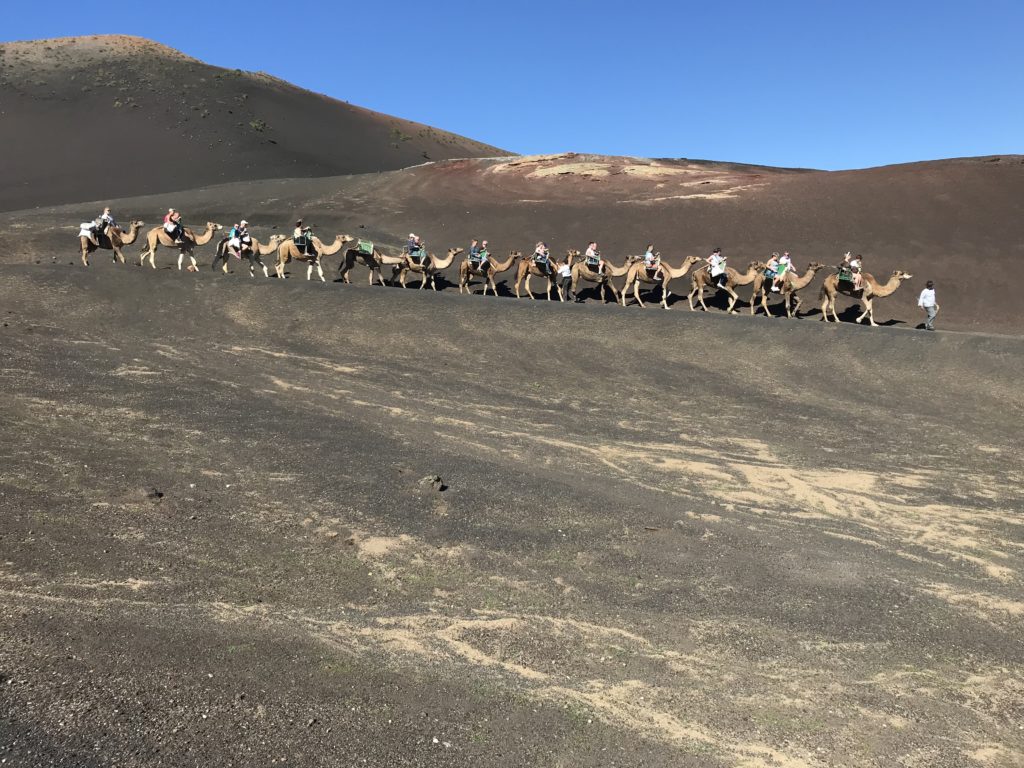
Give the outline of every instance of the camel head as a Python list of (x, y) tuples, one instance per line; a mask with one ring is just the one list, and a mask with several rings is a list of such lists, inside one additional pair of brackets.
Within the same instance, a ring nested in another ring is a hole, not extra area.
[(821, 263), (816, 261), (811, 261), (808, 265), (807, 269), (813, 271), (817, 271), (825, 267), (825, 265)]
[(749, 263), (748, 267), (748, 271), (755, 270), (753, 271), (762, 270), (766, 269), (766, 264), (763, 262), (758, 260), (754, 260)]
[(448, 255), (452, 257), (456, 256), (464, 251), (464, 249), (460, 247), (453, 248), (448, 248)]
[(336, 237), (341, 240), (342, 246), (348, 243), (355, 242), (356, 238), (347, 234), (341, 234)]
[(145, 222), (141, 220), (132, 220), (130, 223), (130, 227), (135, 227), (140, 228), (144, 226)]
[(205, 226), (213, 231), (218, 231), (223, 229), (223, 226), (217, 223), (211, 222), (207, 222)]
[(911, 274), (900, 270), (896, 270), (892, 272), (892, 276), (900, 281), (911, 279), (914, 276)]
[(281, 234), (273, 234), (269, 239), (269, 244), (276, 246), (283, 242), (287, 239), (285, 235)]

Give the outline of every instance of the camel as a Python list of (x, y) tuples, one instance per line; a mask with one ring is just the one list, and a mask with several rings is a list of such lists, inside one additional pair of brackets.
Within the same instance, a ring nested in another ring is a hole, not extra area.
[(666, 263), (661, 264), (661, 277), (656, 277), (650, 274), (646, 267), (642, 257), (631, 257), (633, 262), (629, 267), (625, 284), (621, 295), (622, 305), (626, 307), (626, 297), (631, 285), (633, 289), (633, 296), (641, 308), (645, 307), (640, 296), (640, 283), (655, 284), (660, 284), (662, 289), (661, 304), (663, 308), (668, 309), (667, 298), (669, 294), (669, 284), (672, 279), (685, 276), (695, 264), (702, 260), (697, 256), (688, 256), (678, 268), (673, 268)]
[(862, 272), (864, 288), (857, 290), (853, 289), (852, 283), (839, 282), (837, 273), (826, 277), (819, 293), (822, 314), (821, 320), (828, 322), (830, 312), (835, 322), (840, 322), (835, 310), (836, 295), (841, 293), (852, 298), (859, 299), (864, 306), (864, 311), (855, 320), (860, 324), (867, 316), (871, 326), (878, 327), (873, 318), (873, 299), (889, 296), (898, 288), (903, 280), (911, 279), (913, 275), (896, 269), (886, 284), (882, 285), (869, 273)]
[(388, 256), (374, 247), (372, 254), (362, 253), (357, 247), (346, 250), (344, 257), (339, 265), (339, 277), (345, 283), (351, 283), (348, 273), (358, 261), (370, 270), (369, 283), (372, 287), (375, 275), (382, 286), (386, 285), (382, 273), (383, 266), (390, 266), (395, 267), (406, 263), (403, 256)]
[[(276, 234), (271, 236), (269, 242), (265, 245), (255, 238), (251, 238), (251, 243), (242, 247), (241, 254), (249, 260), (250, 277), (255, 277), (255, 268), (257, 264), (262, 268), (265, 277), (269, 277), (268, 270), (261, 257), (273, 255), (278, 249), (281, 243), (286, 239), (284, 235)], [(228, 274), (228, 262), (232, 252), (228, 247), (229, 238), (225, 237), (218, 243), (216, 255), (210, 268), (216, 270), (218, 261), (223, 261), (222, 270), (224, 274)]]
[(197, 263), (193, 253), (193, 248), (209, 243), (213, 236), (214, 232), (222, 229), (222, 225), (211, 222), (207, 222), (205, 231), (200, 235), (196, 235), (191, 228), (185, 228), (181, 244), (176, 243), (162, 226), (151, 229), (147, 234), (147, 246), (140, 255), (139, 266), (143, 265), (148, 256), (151, 267), (155, 269), (155, 253), (160, 245), (170, 248), (179, 248), (178, 269), (181, 270), (184, 256), (188, 254), (191, 264), (189, 271), (196, 271)]
[(392, 285), (397, 277), (401, 286), (405, 289), (407, 275), (411, 272), (419, 273), (422, 277), (419, 288), (422, 290), (429, 281), (433, 290), (437, 291), (435, 281), (436, 275), (441, 271), (448, 268), (459, 253), (463, 252), (463, 248), (449, 248), (447, 258), (441, 259), (432, 253), (428, 253), (428, 260), (425, 264), (413, 263), (403, 260), (401, 264), (394, 265), (392, 275)]
[(533, 301), (534, 296), (530, 288), (530, 276), (543, 277), (546, 281), (546, 298), (551, 301), (551, 287), (555, 288), (559, 301), (564, 301), (561, 288), (557, 282), (557, 275), (554, 262), (550, 261), (548, 267), (549, 271), (543, 271), (532, 257), (519, 259), (515, 281), (515, 296), (520, 299), (520, 286), (525, 282), (526, 295)]
[(325, 246), (319, 238), (313, 236), (313, 242), (314, 254), (308, 254), (300, 251), (294, 240), (288, 239), (281, 243), (277, 250), (278, 257), (275, 266), (275, 271), (278, 278), (283, 279), (285, 266), (293, 260), (307, 263), (307, 280), (311, 280), (312, 271), (315, 268), (321, 281), (325, 282), (322, 266), (322, 257), (334, 255), (339, 252), (345, 244), (352, 242), (354, 238), (346, 234), (337, 234), (331, 246)]
[(460, 265), (459, 274), (459, 285), (460, 295), (464, 292), (472, 293), (471, 284), (472, 277), (479, 276), (484, 278), (484, 288), (483, 295), (486, 296), (488, 286), (497, 297), (496, 285), (494, 280), (495, 276), (511, 269), (521, 256), (520, 251), (512, 250), (506, 262), (495, 262), (493, 257), (489, 257), (483, 268), (473, 266), (467, 257)]
[(120, 228), (108, 228), (107, 234), (97, 233), (97, 240), (100, 245), (95, 245), (89, 237), (79, 236), (82, 262), (87, 268), (89, 264), (88, 255), (99, 249), (109, 249), (113, 251), (112, 258), (113, 263), (125, 263), (125, 258), (121, 250), (123, 246), (131, 245), (136, 242), (139, 232), (144, 225), (143, 221), (132, 220), (127, 234)]
[(605, 259), (604, 270), (601, 274), (590, 267), (585, 260), (578, 261), (579, 251), (573, 251), (574, 261), (572, 268), (572, 277), (571, 290), (573, 296), (577, 296), (577, 286), (580, 280), (597, 283), (600, 291), (601, 300), (606, 302), (606, 290), (610, 288), (615, 303), (619, 303), (620, 299), (619, 291), (611, 281), (611, 278), (626, 275), (631, 265), (633, 257), (628, 257), (624, 265), (618, 266)]
[[(811, 262), (803, 275), (798, 276), (790, 270), (785, 273), (780, 293), (786, 313), (787, 318), (799, 317), (798, 311), (801, 301), (797, 292), (808, 285), (813, 279), (815, 274), (825, 266), (817, 262)], [(760, 296), (760, 304), (768, 317), (773, 317), (767, 302), (770, 293), (771, 281), (761, 270), (755, 279), (750, 305), (750, 315), (756, 314), (757, 300)]]
[(710, 287), (716, 290), (725, 290), (730, 296), (730, 301), (726, 311), (731, 314), (737, 313), (734, 307), (739, 298), (733, 288), (750, 284), (756, 279), (757, 274), (765, 269), (765, 264), (758, 261), (751, 261), (746, 273), (740, 273), (735, 269), (727, 267), (725, 275), (726, 279), (724, 286), (718, 287), (717, 278), (712, 278), (708, 269), (702, 268), (692, 273), (691, 278), (691, 290), (688, 296), (690, 309), (695, 311), (694, 298), (698, 298), (701, 307), (707, 311), (703, 293), (705, 288)]

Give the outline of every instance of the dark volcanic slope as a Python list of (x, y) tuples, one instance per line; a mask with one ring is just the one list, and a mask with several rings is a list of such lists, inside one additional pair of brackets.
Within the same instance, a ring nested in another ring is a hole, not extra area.
[(502, 155), (501, 150), (431, 127), (379, 114), (303, 90), (265, 75), (213, 67), (151, 41), (125, 36), (101, 36), (0, 44), (0, 147), (0, 211), (90, 199), (185, 189), (204, 184), (258, 178), (318, 176), (390, 170), (434, 159)]
[(283, 281), (185, 279), (175, 271), (0, 264), (4, 398), (0, 402), (0, 754), (12, 765), (180, 765), (569, 766), (929, 766), (1019, 766), (1024, 760), (1024, 563), (1021, 340), (965, 334), (920, 334), (670, 312), (635, 312)]
[[(515, 248), (528, 252), (539, 238), (547, 239), (557, 253), (598, 238), (605, 254), (616, 261), (653, 241), (674, 266), (689, 254), (705, 255), (718, 244), (738, 269), (774, 250), (791, 250), (801, 271), (812, 260), (835, 265), (847, 249), (865, 254), (870, 271), (883, 278), (898, 268), (915, 275), (892, 296), (877, 301), (876, 319), (913, 327), (923, 319), (915, 300), (929, 278), (939, 283), (940, 328), (1023, 333), (1018, 285), (1024, 282), (1024, 157), (1009, 157), (942, 161), (838, 173), (791, 171), (735, 165), (568, 155), (446, 161), (389, 173), (311, 180), (284, 180), (241, 183), (178, 194), (114, 201), (122, 222), (134, 216), (154, 223), (169, 204), (185, 210), (190, 222), (218, 221), (226, 225), (244, 216), (266, 237), (274, 226), (288, 229), (295, 216), (304, 215), (326, 239), (341, 231), (370, 237), (386, 248), (397, 249), (410, 229), (423, 235), (436, 252), (455, 245), (467, 247), (470, 236), (489, 238), (496, 254)], [(16, 261), (68, 261), (75, 253), (78, 222), (97, 214), (100, 202), (0, 215), (0, 258)], [(819, 288), (826, 270), (803, 292), (804, 308), (816, 318)], [(678, 295), (688, 291), (688, 277), (672, 285)], [(843, 297), (840, 310), (856, 304)], [(359, 266), (355, 279), (365, 280), (365, 271)], [(455, 283), (456, 268), (447, 277)]]

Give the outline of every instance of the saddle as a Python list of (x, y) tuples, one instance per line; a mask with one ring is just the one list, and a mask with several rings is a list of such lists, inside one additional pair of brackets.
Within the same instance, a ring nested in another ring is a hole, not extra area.
[(837, 275), (837, 279), (842, 282), (846, 282), (853, 283), (853, 274), (851, 269), (845, 268), (840, 268)]
[(359, 241), (358, 239), (356, 251), (362, 255), (372, 256), (374, 252), (374, 242), (360, 239)]

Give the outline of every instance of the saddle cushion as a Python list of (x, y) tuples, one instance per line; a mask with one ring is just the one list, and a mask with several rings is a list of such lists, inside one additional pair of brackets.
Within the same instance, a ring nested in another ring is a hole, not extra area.
[(357, 243), (357, 251), (363, 255), (373, 255), (374, 249), (374, 242), (360, 239)]

